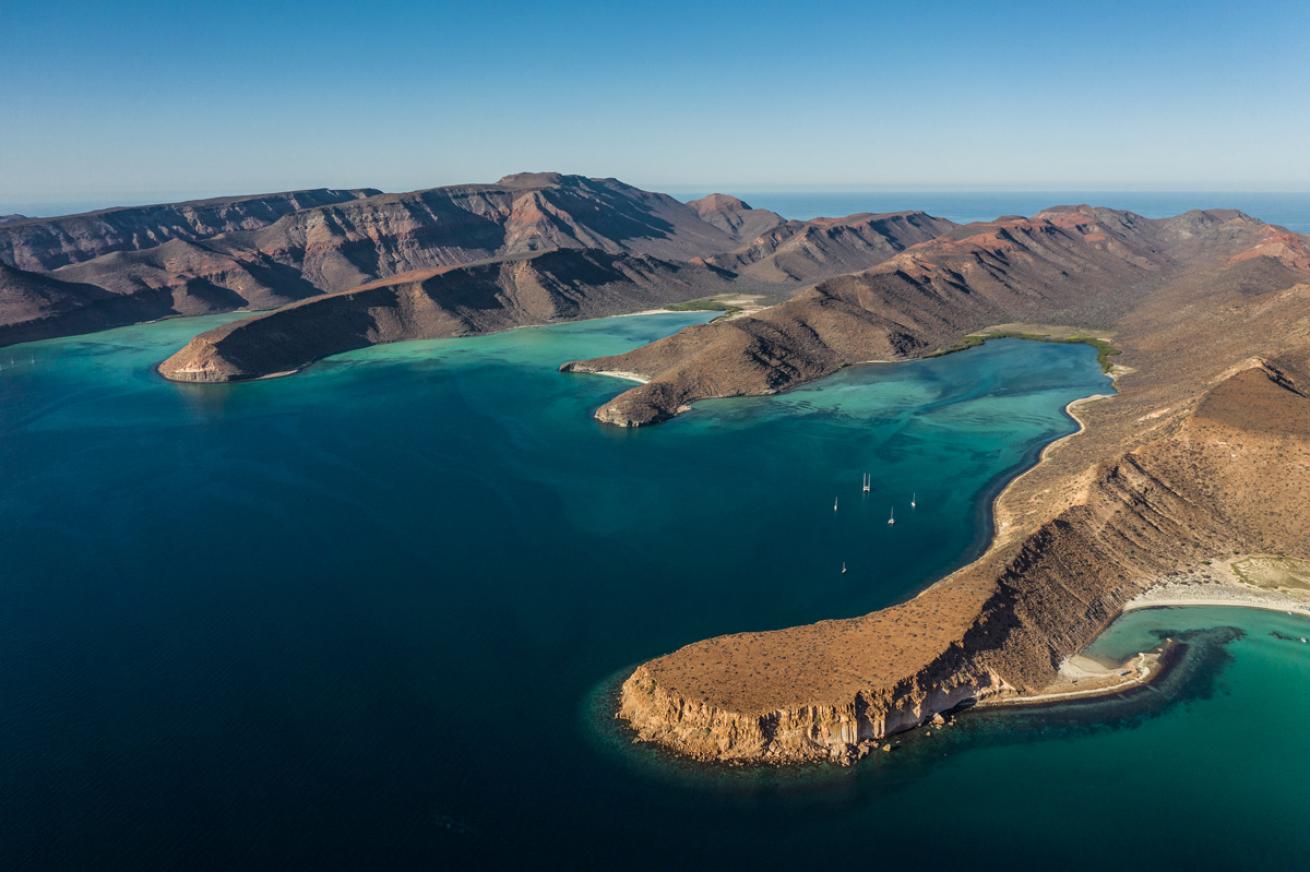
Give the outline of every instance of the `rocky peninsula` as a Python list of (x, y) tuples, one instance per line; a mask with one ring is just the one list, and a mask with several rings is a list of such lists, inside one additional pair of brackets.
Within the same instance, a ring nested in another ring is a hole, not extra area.
[(1049, 447), (1038, 465), (1015, 481), (995, 500), (995, 538), (981, 557), (904, 603), (863, 616), (767, 632), (744, 632), (701, 641), (639, 666), (623, 684), (619, 713), (638, 738), (700, 760), (782, 763), (857, 759), (882, 739), (965, 702), (1039, 695), (1057, 681), (1061, 664), (1087, 646), (1135, 598), (1209, 562), (1249, 554), (1310, 558), (1310, 249), (1305, 238), (1232, 212), (1195, 213), (1163, 221), (1080, 207), (965, 229), (960, 238), (927, 242), (862, 275), (827, 282), (751, 319), (694, 327), (631, 353), (568, 367), (630, 370), (651, 379), (601, 409), (597, 417), (620, 424), (646, 424), (669, 417), (698, 397), (772, 392), (869, 357), (892, 359), (942, 351), (985, 322), (1035, 320), (1064, 322), (1071, 332), (1114, 335), (1117, 395), (1079, 406), (1082, 432)]

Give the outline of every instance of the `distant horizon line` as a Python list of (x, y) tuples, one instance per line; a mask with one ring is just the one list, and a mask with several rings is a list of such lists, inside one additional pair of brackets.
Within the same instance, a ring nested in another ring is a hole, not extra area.
[[(746, 183), (707, 185), (682, 184), (665, 186), (634, 184), (643, 189), (682, 197), (714, 193), (737, 194), (846, 194), (850, 195), (873, 194), (997, 195), (1001, 194), (1206, 195), (1310, 196), (1310, 188), (1226, 187), (1065, 186), (983, 185), (944, 186), (939, 184), (910, 185), (840, 184), (754, 185)], [(384, 188), (374, 185), (313, 185), (263, 189), (210, 191), (156, 191), (64, 198), (0, 197), (0, 216), (17, 213), (28, 217), (39, 218), (118, 208), (129, 208), (234, 196), (250, 196), (320, 188), (342, 189), (375, 188), (386, 193), (404, 193), (461, 184), (489, 184), (493, 182), (468, 181), (443, 183), (415, 188)]]
[(953, 193), (957, 194), (984, 193), (1052, 193), (1067, 192), (1112, 193), (1231, 193), (1310, 194), (1310, 186), (1296, 189), (1260, 187), (1167, 187), (1072, 185), (1055, 186), (1047, 185), (972, 185), (948, 186), (927, 184), (919, 185), (843, 185), (839, 184), (763, 186), (743, 184), (717, 187), (711, 186), (682, 185), (668, 186), (662, 189), (666, 193), (727, 192), (731, 190), (744, 190), (761, 193)]

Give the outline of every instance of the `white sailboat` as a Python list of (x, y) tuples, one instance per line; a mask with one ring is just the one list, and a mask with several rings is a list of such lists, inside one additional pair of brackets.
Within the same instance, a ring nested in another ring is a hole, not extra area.
[(889, 526), (895, 524), (894, 511), (894, 506), (891, 510), (891, 513), (887, 522)]

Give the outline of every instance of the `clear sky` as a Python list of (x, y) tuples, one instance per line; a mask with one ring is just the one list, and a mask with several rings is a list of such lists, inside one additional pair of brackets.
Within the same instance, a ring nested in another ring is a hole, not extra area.
[(617, 177), (655, 189), (924, 188), (1310, 190), (1310, 2), (1151, 2), (983, 2), (620, 2), (279, 2), (165, 3), (0, 0), (0, 211), (40, 203), (110, 203), (326, 185), (406, 190), (460, 181), (489, 181), (511, 171), (547, 169)]

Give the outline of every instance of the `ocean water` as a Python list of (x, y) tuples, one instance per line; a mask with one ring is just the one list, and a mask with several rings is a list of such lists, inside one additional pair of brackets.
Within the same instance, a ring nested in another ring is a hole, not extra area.
[[(850, 769), (700, 768), (631, 744), (611, 716), (615, 683), (636, 663), (708, 635), (856, 614), (903, 599), (984, 546), (990, 495), (1073, 424), (1062, 410), (1071, 399), (1110, 390), (1089, 347), (1006, 340), (931, 361), (857, 368), (780, 397), (709, 402), (663, 427), (623, 432), (596, 425), (589, 412), (625, 385), (609, 378), (556, 373), (564, 359), (618, 352), (707, 317), (691, 313), (600, 320), (469, 339), (395, 344), (334, 357), (293, 378), (226, 386), (171, 385), (152, 365), (219, 318), (181, 319), (0, 350), (0, 869), (338, 869), (553, 868), (967, 862), (971, 867), (1152, 868), (1170, 864), (1303, 866), (1310, 843), (1301, 821), (1310, 767), (1301, 739), (1309, 712), (1307, 622), (1279, 615), (1200, 609), (1130, 614), (1100, 643), (1110, 655), (1156, 644), (1155, 632), (1196, 631), (1185, 663), (1165, 687), (1111, 704), (1036, 712), (975, 714), (936, 737), (906, 739), (896, 752)], [(862, 472), (873, 473), (873, 494), (860, 496)]]
[[(1193, 209), (1237, 208), (1259, 219), (1300, 232), (1310, 232), (1310, 192), (1233, 192), (1177, 191), (1167, 192), (1070, 190), (1066, 191), (995, 191), (971, 192), (908, 191), (836, 192), (767, 191), (733, 192), (754, 207), (770, 209), (789, 218), (806, 219), (822, 216), (841, 216), (861, 212), (920, 210), (961, 223), (990, 220), (1003, 215), (1031, 215), (1053, 205), (1086, 204), (1129, 210), (1150, 218), (1170, 217)], [(708, 192), (677, 195), (683, 199), (692, 199)]]

